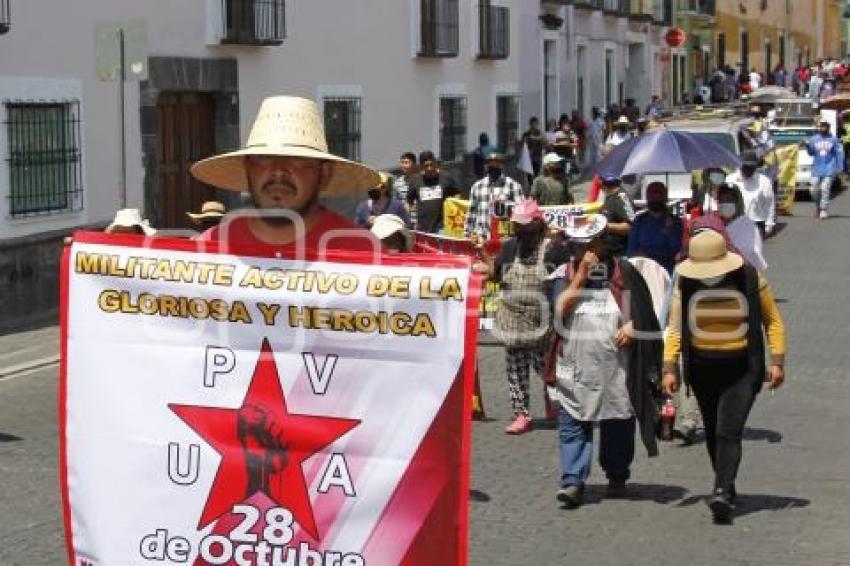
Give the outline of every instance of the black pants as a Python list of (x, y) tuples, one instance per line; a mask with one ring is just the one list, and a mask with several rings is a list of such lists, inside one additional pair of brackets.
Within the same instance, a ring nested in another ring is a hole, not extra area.
[(756, 371), (748, 372), (748, 361), (746, 357), (724, 358), (707, 357), (694, 353), (691, 363), (690, 384), (698, 402), (703, 419), (706, 437), (706, 444), (715, 474), (715, 488), (730, 489), (734, 484), (742, 457), (742, 437), (745, 424), (761, 384)]

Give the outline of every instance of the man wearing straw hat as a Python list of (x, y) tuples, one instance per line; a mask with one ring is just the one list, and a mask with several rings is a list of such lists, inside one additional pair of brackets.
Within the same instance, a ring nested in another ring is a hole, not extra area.
[(215, 201), (208, 201), (203, 203), (199, 213), (186, 212), (187, 216), (192, 223), (202, 232), (203, 232), (219, 224), (226, 212), (226, 208), (222, 203)]
[(256, 213), (225, 217), (221, 224), (205, 232), (200, 239), (253, 246), (290, 246), (296, 243), (311, 248), (330, 245), (335, 248), (359, 250), (374, 250), (380, 245), (366, 229), (359, 236), (351, 222), (319, 205), (319, 193), (331, 195), (361, 192), (380, 184), (378, 173), (365, 166), (328, 153), (321, 117), (315, 102), (298, 97), (276, 96), (263, 100), (245, 149), (204, 159), (193, 166), (191, 172), (198, 180), (225, 190), (250, 192)]

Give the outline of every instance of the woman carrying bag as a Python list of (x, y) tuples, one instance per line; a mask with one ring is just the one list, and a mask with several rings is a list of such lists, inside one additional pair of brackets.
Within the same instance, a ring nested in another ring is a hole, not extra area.
[(543, 350), (548, 338), (551, 325), (550, 308), (546, 291), (547, 277), (553, 269), (569, 260), (569, 253), (565, 246), (550, 242), (545, 237), (546, 228), (542, 211), (534, 200), (524, 200), (514, 205), (511, 219), (514, 237), (504, 241), (500, 255), (494, 260), (481, 248), (482, 258), (486, 265), (490, 279), (502, 283), (500, 305), (495, 317), (494, 336), (505, 345), (508, 386), (515, 420), (505, 429), (507, 434), (522, 434), (532, 429), (532, 423), (529, 412), (530, 371), (532, 366), (538, 374), (543, 369)]
[[(739, 255), (728, 251), (726, 242), (720, 233), (706, 229), (694, 236), (689, 243), (689, 257), (677, 267), (678, 279), (671, 304), (665, 341), (662, 389), (670, 396), (681, 387), (676, 365), (681, 354), (684, 382), (693, 389), (703, 417), (707, 447), (715, 476), (714, 488), (709, 504), (715, 523), (731, 522), (736, 496), (735, 482), (741, 460), (743, 431), (750, 411), (763, 382), (768, 381), (772, 390), (781, 386), (784, 380), (784, 361), (786, 346), (784, 325), (772, 292), (766, 280)], [(766, 332), (771, 360), (770, 370), (766, 372), (763, 328)]]

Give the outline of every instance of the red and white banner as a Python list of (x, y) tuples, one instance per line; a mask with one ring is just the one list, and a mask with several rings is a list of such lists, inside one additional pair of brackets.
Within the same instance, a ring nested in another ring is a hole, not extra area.
[(62, 353), (60, 403), (61, 469), (69, 563), (76, 565), (208, 564), (318, 566), (466, 564), (470, 415), (477, 325), (478, 292), (471, 282), (469, 259), (450, 256), (382, 256), (378, 266), (370, 253), (338, 252), (296, 260), (264, 257), (249, 249), (222, 254), (209, 244), (173, 240), (120, 236), (80, 233), (65, 251), (62, 263)]

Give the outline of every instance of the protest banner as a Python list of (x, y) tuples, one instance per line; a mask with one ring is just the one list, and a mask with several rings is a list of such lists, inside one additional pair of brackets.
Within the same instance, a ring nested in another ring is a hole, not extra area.
[[(590, 202), (572, 205), (548, 206), (541, 207), (544, 213), (544, 218), (549, 228), (564, 229), (570, 215), (581, 214), (598, 213), (602, 208), (602, 203)], [(445, 236), (456, 238), (463, 238), (467, 212), (469, 208), (469, 201), (454, 197), (446, 199), (444, 203), (444, 228)], [(498, 223), (498, 232), (500, 237), (506, 237), (510, 235), (510, 223), (507, 216)], [(507, 205), (505, 208), (509, 216), (511, 206)]]
[(271, 258), (254, 249), (219, 250), (215, 244), (152, 238), (141, 248), (142, 237), (79, 233), (63, 253), (61, 275), (60, 465), (69, 564), (95, 566), (154, 564), (327, 565), (466, 564), (467, 557), (470, 415), (477, 325), (478, 291), (470, 278), (469, 258), (432, 255), (381, 256), (376, 266), (371, 255), (357, 252), (306, 252), (304, 259)]

